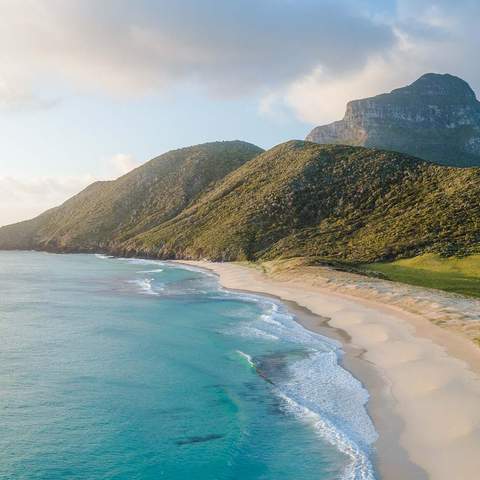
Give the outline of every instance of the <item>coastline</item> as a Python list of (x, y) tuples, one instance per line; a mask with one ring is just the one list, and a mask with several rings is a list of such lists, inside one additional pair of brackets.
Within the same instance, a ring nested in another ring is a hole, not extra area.
[(305, 309), (314, 315), (297, 315), (299, 322), (307, 328), (327, 336), (340, 335), (346, 353), (343, 365), (362, 381), (371, 394), (368, 409), (380, 436), (376, 444), (377, 455), (376, 464), (382, 479), (393, 480), (422, 480), (426, 479), (443, 480), (477, 478), (480, 452), (480, 410), (477, 403), (480, 398), (480, 350), (466, 340), (436, 326), (428, 319), (398, 306), (360, 295), (349, 295), (327, 283), (319, 284), (291, 269), (287, 275), (268, 275), (256, 269), (238, 264), (183, 260), (178, 262), (212, 271), (218, 275), (221, 284), (224, 288), (260, 293), (276, 297), (296, 308)]
[(344, 354), (341, 359), (340, 365), (360, 381), (369, 393), (369, 400), (366, 406), (369, 415), (375, 425), (379, 438), (375, 445), (375, 454), (372, 460), (375, 466), (376, 471), (380, 474), (382, 479), (395, 480), (428, 480), (427, 475), (421, 468), (411, 462), (406, 451), (399, 442), (399, 438), (403, 423), (401, 418), (394, 412), (392, 399), (388, 396), (388, 385), (372, 364), (363, 357), (364, 351), (351, 343), (351, 339), (346, 331), (329, 325), (329, 318), (320, 316), (290, 300), (286, 300), (276, 296), (271, 296), (283, 303), (295, 316), (295, 320), (308, 330), (336, 340), (341, 343)]

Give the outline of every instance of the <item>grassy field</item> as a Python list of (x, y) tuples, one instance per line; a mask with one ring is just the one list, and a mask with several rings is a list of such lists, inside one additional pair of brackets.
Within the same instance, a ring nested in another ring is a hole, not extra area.
[(431, 288), (435, 288), (447, 291), (480, 298), (480, 255), (473, 255), (461, 258), (453, 257), (445, 258), (435, 254), (427, 254), (409, 259), (404, 259), (388, 263), (374, 263), (362, 266), (365, 270), (379, 272), (390, 280)]

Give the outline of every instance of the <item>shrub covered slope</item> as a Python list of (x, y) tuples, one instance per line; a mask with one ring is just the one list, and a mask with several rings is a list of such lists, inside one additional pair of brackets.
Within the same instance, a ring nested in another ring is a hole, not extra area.
[(293, 256), (321, 257), (361, 263), (415, 255), (426, 252), (436, 252), (444, 255), (467, 254), (479, 251), (480, 229), (480, 208), (478, 200), (480, 191), (480, 170), (451, 168), (437, 165), (402, 154), (359, 147), (319, 145), (308, 142), (292, 141), (271, 149), (237, 169), (175, 218), (126, 242), (122, 247), (126, 254), (140, 253), (153, 256), (207, 258), (218, 260), (259, 259)]
[(480, 169), (441, 166), (398, 153), (352, 146), (322, 145), (300, 141), (290, 141), (263, 153), (257, 147), (239, 142), (209, 144), (171, 152), (113, 182), (98, 182), (64, 204), (31, 221), (0, 229), (0, 248), (33, 248), (60, 251), (102, 251), (122, 255), (140, 255), (161, 258), (206, 258), (214, 260), (253, 260), (300, 256), (363, 264), (431, 253), (446, 255), (466, 255), (480, 252)]
[(98, 182), (94, 183), (59, 207), (49, 210), (35, 219), (9, 226), (0, 229), (0, 249), (40, 249), (56, 251), (107, 251), (114, 246), (175, 216), (210, 185), (263, 151), (259, 148), (246, 142), (234, 141), (209, 143), (171, 151), (152, 160), (114, 181)]

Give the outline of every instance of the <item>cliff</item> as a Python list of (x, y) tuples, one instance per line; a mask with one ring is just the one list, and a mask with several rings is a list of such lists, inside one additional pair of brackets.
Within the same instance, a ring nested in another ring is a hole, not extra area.
[(424, 75), (410, 85), (373, 97), (349, 102), (343, 119), (328, 125), (317, 127), (305, 138), (309, 141), (322, 144), (342, 144), (392, 150), (416, 156), (423, 159), (450, 166), (480, 166), (480, 104), (477, 100), (473, 91), (467, 83), (460, 78), (447, 74), (443, 75), (430, 73)]

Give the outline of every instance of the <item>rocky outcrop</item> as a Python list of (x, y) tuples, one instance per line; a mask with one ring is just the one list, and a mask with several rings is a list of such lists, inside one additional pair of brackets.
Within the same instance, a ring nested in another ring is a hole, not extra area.
[(317, 127), (307, 136), (306, 140), (322, 144), (343, 144), (386, 149), (409, 154), (437, 163), (454, 166), (480, 166), (480, 104), (471, 88), (463, 79), (447, 74), (442, 75), (430, 73), (424, 75), (410, 85), (373, 97), (349, 102), (343, 120), (327, 125)]

